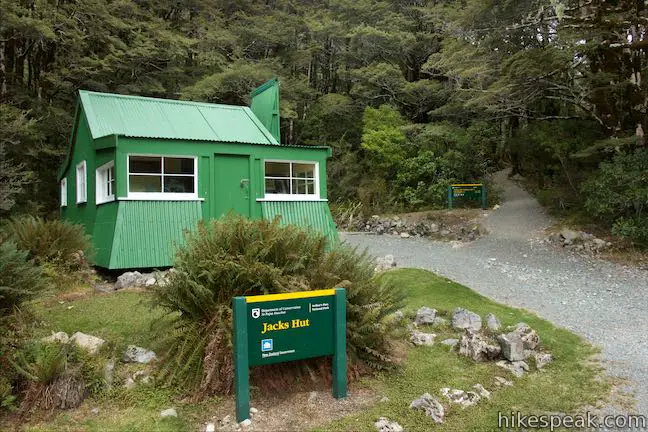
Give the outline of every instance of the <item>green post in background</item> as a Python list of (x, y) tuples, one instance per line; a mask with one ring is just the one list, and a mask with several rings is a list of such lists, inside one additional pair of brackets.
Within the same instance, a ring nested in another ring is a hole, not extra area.
[(482, 209), (488, 209), (487, 190), (484, 182), (481, 185), (481, 189)]
[(236, 419), (239, 423), (249, 418), (250, 405), (249, 384), (248, 336), (247, 323), (247, 306), (245, 297), (235, 297), (233, 301), (233, 330), (234, 352), (235, 392)]
[(453, 189), (451, 185), (449, 185), (448, 188), (448, 208), (451, 209), (453, 208)]
[(347, 397), (347, 369), (346, 346), (346, 293), (344, 288), (336, 288), (335, 292), (334, 309), (334, 345), (333, 368), (333, 396), (337, 399), (341, 399)]

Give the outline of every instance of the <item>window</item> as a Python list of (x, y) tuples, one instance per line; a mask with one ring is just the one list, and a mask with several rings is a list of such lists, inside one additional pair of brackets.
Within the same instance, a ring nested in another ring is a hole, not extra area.
[(76, 171), (76, 200), (77, 204), (87, 202), (87, 171), (86, 162), (85, 160), (77, 164)]
[(318, 198), (317, 170), (318, 168), (316, 163), (302, 162), (265, 161), (265, 191), (266, 195), (275, 196), (282, 196), (285, 198), (307, 198), (314, 199)]
[(115, 197), (115, 175), (114, 160), (103, 165), (96, 170), (96, 200), (97, 204), (106, 203), (104, 202), (114, 201)]
[(128, 192), (129, 198), (151, 199), (197, 199), (197, 193), (196, 158), (190, 157), (140, 156), (130, 155), (128, 159)]
[(67, 206), (67, 179), (63, 178), (60, 183), (60, 203), (61, 207), (63, 207)]

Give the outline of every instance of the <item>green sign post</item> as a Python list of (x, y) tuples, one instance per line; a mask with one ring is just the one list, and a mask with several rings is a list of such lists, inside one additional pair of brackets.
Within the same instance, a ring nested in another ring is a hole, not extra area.
[(448, 187), (448, 208), (452, 209), (455, 200), (459, 199), (463, 201), (470, 200), (480, 202), (483, 210), (488, 208), (486, 188), (484, 184), (453, 184)]
[(333, 359), (333, 396), (338, 399), (346, 397), (347, 393), (346, 361), (346, 294), (343, 288), (336, 289), (243, 297), (235, 297), (233, 301), (233, 326), (236, 414), (237, 421), (241, 422), (249, 417), (249, 367), (331, 355)]

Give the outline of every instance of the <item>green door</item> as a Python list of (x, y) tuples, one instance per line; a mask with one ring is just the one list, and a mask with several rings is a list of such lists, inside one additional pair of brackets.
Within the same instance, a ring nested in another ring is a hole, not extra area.
[(214, 217), (218, 218), (226, 214), (231, 211), (246, 217), (250, 217), (250, 170), (249, 157), (245, 155), (216, 154), (214, 168)]

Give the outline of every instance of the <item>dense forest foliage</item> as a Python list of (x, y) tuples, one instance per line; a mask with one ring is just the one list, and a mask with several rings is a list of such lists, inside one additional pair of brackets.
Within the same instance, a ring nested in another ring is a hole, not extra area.
[(283, 143), (329, 145), (335, 150), (329, 173), (331, 201), (361, 201), (371, 210), (406, 210), (443, 205), (446, 185), (454, 181), (476, 181), (505, 164), (533, 181), (541, 197), (558, 208), (583, 209), (620, 233), (648, 243), (648, 157), (644, 142), (648, 97), (643, 78), (646, 62), (648, 12), (642, 0), (28, 0), (0, 0), (0, 212), (56, 214), (58, 183), (55, 175), (68, 145), (78, 89), (247, 105), (249, 91), (270, 77), (280, 78)]

